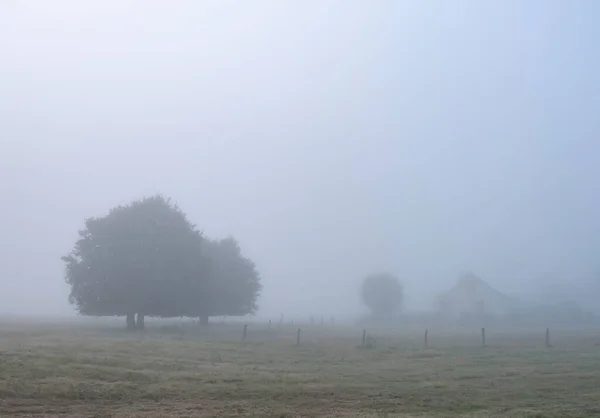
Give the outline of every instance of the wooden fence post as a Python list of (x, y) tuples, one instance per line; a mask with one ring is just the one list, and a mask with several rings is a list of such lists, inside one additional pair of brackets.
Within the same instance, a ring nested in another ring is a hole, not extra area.
[(424, 346), (427, 350), (428, 346), (428, 331), (426, 328), (424, 336)]
[(301, 345), (300, 344), (300, 338), (301, 330), (302, 329), (298, 328), (297, 333), (297, 346)]
[(485, 347), (486, 345), (486, 339), (485, 332), (485, 328), (481, 328), (481, 333), (482, 347)]
[(551, 347), (550, 340), (550, 333), (549, 328), (546, 329), (545, 338), (545, 344), (546, 348), (550, 348)]
[(366, 344), (366, 329), (363, 329), (362, 340), (362, 346), (365, 346)]
[(245, 340), (247, 336), (247, 329), (248, 325), (246, 323), (243, 328), (243, 335), (242, 340)]

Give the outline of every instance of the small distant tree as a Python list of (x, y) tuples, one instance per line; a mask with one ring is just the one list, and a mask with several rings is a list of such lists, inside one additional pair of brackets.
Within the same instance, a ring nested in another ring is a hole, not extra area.
[(144, 328), (144, 315), (163, 317), (185, 316), (197, 310), (200, 296), (206, 293), (208, 280), (208, 262), (202, 255), (202, 247), (205, 241), (199, 232), (180, 209), (160, 195), (135, 201), (126, 206), (119, 206), (113, 209), (104, 217), (86, 219), (84, 229), (79, 232), (79, 238), (70, 254), (62, 258), (66, 265), (66, 281), (71, 287), (69, 300), (81, 315), (100, 316), (126, 316), (128, 329)]
[(201, 323), (208, 323), (208, 316), (241, 316), (255, 313), (257, 309), (256, 301), (262, 287), (260, 283), (260, 277), (253, 262), (242, 254), (240, 246), (234, 238), (230, 237), (225, 239), (208, 241), (203, 249), (210, 263), (209, 286), (207, 293), (208, 298), (198, 305), (198, 315)]
[(376, 274), (372, 274), (364, 278), (361, 289), (362, 302), (370, 309), (373, 315), (378, 316), (387, 316), (391, 315), (400, 308), (403, 300), (403, 288), (397, 277), (387, 273), (380, 273)]

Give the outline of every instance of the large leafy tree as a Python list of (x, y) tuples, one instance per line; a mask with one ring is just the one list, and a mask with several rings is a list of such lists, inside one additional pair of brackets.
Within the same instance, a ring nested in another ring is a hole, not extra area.
[(388, 316), (394, 313), (401, 306), (403, 298), (403, 288), (398, 278), (388, 273), (379, 273), (377, 274), (372, 274), (364, 278), (361, 288), (361, 294), (363, 302), (371, 311), (376, 316)]
[(128, 328), (144, 328), (144, 315), (166, 317), (193, 315), (201, 301), (199, 297), (207, 291), (209, 264), (201, 249), (205, 241), (200, 233), (180, 209), (159, 195), (135, 201), (126, 206), (119, 206), (113, 209), (104, 217), (86, 219), (84, 229), (79, 232), (79, 237), (71, 253), (62, 259), (66, 264), (66, 281), (71, 287), (70, 300), (80, 314), (96, 316), (126, 316)]
[(128, 329), (144, 328), (144, 316), (169, 317), (200, 317), (205, 324), (210, 316), (253, 314), (257, 310), (256, 300), (261, 289), (260, 278), (252, 261), (243, 256), (236, 239), (206, 240), (180, 209), (161, 196), (155, 196), (114, 208), (104, 217), (87, 219), (72, 252), (63, 258), (66, 264), (66, 281), (71, 287), (70, 300), (80, 314), (94, 316), (126, 316)]

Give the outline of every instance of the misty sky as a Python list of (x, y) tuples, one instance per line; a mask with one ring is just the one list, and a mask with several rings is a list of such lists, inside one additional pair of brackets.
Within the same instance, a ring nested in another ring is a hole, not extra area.
[(577, 293), (600, 271), (600, 198), (596, 183), (600, 173), (600, 51), (599, 2), (590, 1), (440, 1), (282, 1), (2, 0), (0, 12), (0, 313), (70, 313), (60, 257), (69, 252), (85, 217), (104, 215), (112, 206), (158, 192), (173, 198), (209, 237), (235, 236), (262, 273), (264, 290), (259, 303), (263, 315), (355, 313), (359, 307), (357, 284), (366, 273), (390, 270), (405, 283), (409, 307), (428, 307), (434, 296), (453, 284), (460, 271), (472, 270), (501, 291), (534, 292), (550, 279)]

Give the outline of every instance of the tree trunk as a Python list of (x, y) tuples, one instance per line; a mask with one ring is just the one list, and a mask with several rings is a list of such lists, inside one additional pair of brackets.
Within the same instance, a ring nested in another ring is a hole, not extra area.
[(201, 315), (199, 318), (199, 324), (202, 325), (208, 325), (209, 321), (209, 316), (207, 315)]
[(143, 314), (139, 313), (137, 315), (137, 320), (136, 327), (137, 325), (137, 330), (143, 330), (145, 329), (144, 316)]
[(136, 327), (135, 320), (135, 314), (127, 314), (126, 318), (127, 330), (131, 331), (135, 331)]

